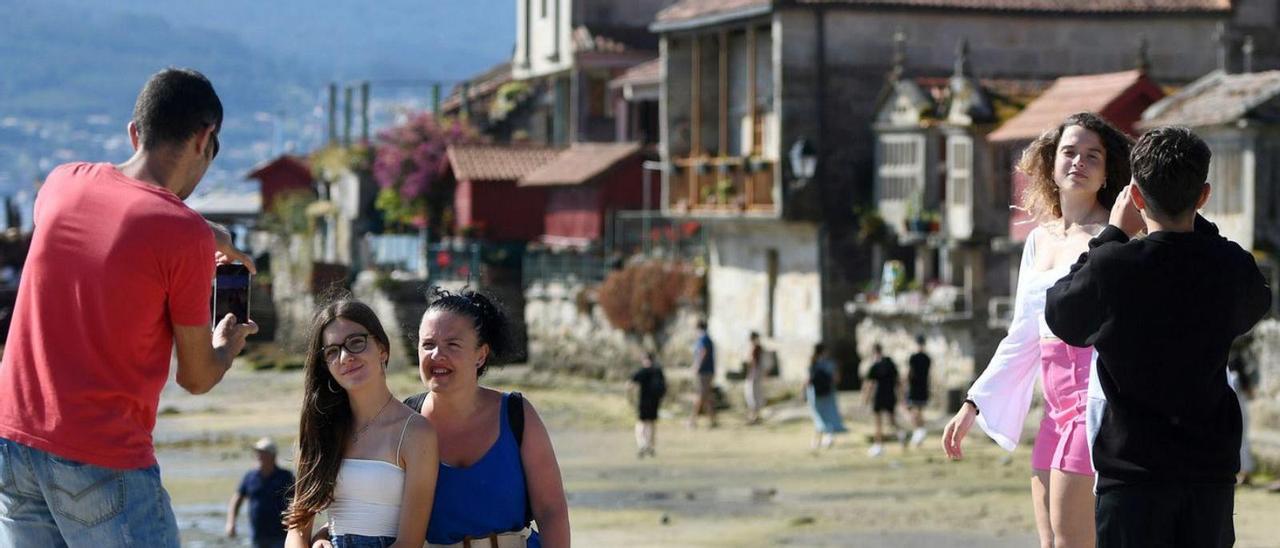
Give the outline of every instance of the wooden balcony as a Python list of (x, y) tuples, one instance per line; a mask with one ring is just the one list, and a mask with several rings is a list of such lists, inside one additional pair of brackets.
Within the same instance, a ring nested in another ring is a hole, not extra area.
[(668, 210), (675, 214), (773, 214), (778, 213), (773, 190), (777, 163), (769, 160), (750, 160), (740, 157), (718, 158), (682, 158), (674, 161), (675, 169), (670, 173), (668, 195)]

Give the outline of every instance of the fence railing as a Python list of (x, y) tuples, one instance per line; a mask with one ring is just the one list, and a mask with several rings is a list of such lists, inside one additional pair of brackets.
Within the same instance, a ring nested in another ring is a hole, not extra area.
[(422, 236), (413, 234), (369, 234), (365, 238), (369, 264), (377, 268), (404, 272), (425, 277), (430, 280), (449, 281), (468, 281), (480, 277), (483, 267), (482, 254), (485, 247), (478, 243), (432, 243), (424, 249)]
[(527, 249), (524, 254), (522, 270), (524, 287), (536, 283), (557, 282), (572, 283), (598, 283), (603, 281), (609, 269), (605, 256), (600, 251), (556, 251), (541, 249)]

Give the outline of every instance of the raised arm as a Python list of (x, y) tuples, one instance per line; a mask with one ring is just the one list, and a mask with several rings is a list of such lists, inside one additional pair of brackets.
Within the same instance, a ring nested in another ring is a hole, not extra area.
[(235, 358), (245, 346), (246, 337), (258, 331), (258, 325), (251, 321), (242, 324), (236, 323), (234, 315), (228, 314), (218, 323), (212, 333), (206, 325), (173, 325), (177, 358), (177, 372), (176, 379), (179, 385), (192, 394), (202, 394), (207, 392), (221, 380)]
[(568, 508), (560, 472), (548, 431), (531, 403), (526, 398), (524, 402), (525, 422), (521, 454), (533, 517), (537, 524), (543, 546), (547, 548), (568, 548), (570, 544), (570, 528)]

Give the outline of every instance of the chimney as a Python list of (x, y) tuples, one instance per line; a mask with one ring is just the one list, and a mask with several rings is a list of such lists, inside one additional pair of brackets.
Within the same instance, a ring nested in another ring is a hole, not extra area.
[(1230, 41), (1225, 23), (1219, 22), (1214, 36), (1217, 43), (1217, 68), (1224, 73), (1229, 73), (1229, 57)]
[(1242, 60), (1243, 64), (1242, 69), (1243, 73), (1251, 73), (1253, 69), (1253, 65), (1254, 43), (1251, 35), (1246, 35), (1243, 42), (1242, 49)]
[(1144, 73), (1150, 72), (1151, 68), (1151, 62), (1149, 52), (1149, 42), (1146, 36), (1142, 35), (1139, 39), (1135, 68)]

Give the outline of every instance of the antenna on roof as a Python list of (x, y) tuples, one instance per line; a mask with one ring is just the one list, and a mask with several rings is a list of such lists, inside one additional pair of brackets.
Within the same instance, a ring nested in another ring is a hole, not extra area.
[(1142, 35), (1139, 39), (1136, 61), (1136, 69), (1144, 73), (1150, 72), (1151, 67), (1151, 63), (1149, 51), (1149, 42), (1146, 36)]
[(956, 45), (956, 58), (954, 68), (954, 76), (964, 78), (970, 73), (970, 61), (969, 56), (970, 52), (967, 38), (961, 37)]
[(1242, 49), (1243, 73), (1251, 73), (1253, 68), (1254, 41), (1251, 35), (1246, 35), (1243, 42)]
[(1218, 22), (1214, 37), (1217, 44), (1217, 61), (1218, 69), (1225, 73), (1229, 72), (1228, 64), (1229, 52), (1229, 38), (1227, 33), (1226, 24), (1223, 22)]
[(893, 47), (893, 66), (890, 73), (890, 79), (895, 81), (901, 77), (905, 71), (905, 63), (906, 55), (905, 51), (906, 39), (906, 35), (900, 26), (895, 32), (893, 38), (894, 42)]

